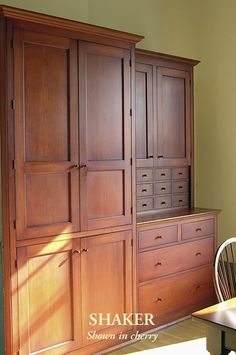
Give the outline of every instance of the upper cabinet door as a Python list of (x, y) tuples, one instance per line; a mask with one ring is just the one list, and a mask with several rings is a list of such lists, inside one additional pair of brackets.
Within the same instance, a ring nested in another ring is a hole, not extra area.
[(190, 106), (190, 76), (188, 72), (180, 70), (159, 67), (157, 70), (157, 133), (157, 165), (164, 166), (186, 165), (190, 164), (190, 117), (191, 113)]
[(79, 99), (80, 133), (81, 148), (80, 152), (81, 174), (81, 210), (81, 230), (100, 228), (130, 224), (131, 220), (131, 135), (130, 102), (130, 51), (118, 48), (84, 42), (79, 42)]
[(77, 166), (78, 162), (78, 118), (77, 97), (78, 93), (77, 80), (77, 43), (73, 40), (20, 30), (15, 32), (14, 69), (15, 121), (16, 186), (16, 226), (18, 239), (51, 235), (79, 230), (79, 174)]
[(136, 99), (136, 163), (138, 167), (153, 166), (153, 104), (153, 69), (151, 65), (142, 64), (136, 63), (136, 94), (135, 92)]

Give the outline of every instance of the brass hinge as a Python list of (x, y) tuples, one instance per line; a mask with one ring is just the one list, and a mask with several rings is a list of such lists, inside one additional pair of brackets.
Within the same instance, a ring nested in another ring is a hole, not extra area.
[(17, 270), (18, 266), (18, 262), (16, 258), (15, 263), (15, 267)]
[(132, 66), (132, 62), (130, 58), (129, 63), (130, 68)]
[(130, 109), (130, 117), (132, 117), (132, 109)]
[(14, 159), (12, 162), (12, 169), (15, 170), (16, 170), (16, 161)]
[(132, 167), (132, 158), (130, 158), (130, 164)]
[(14, 39), (12, 37), (11, 42), (11, 48), (14, 49)]
[(131, 246), (133, 246), (133, 239), (131, 239)]
[(16, 229), (16, 221), (15, 219), (13, 223), (14, 229)]
[(15, 110), (15, 99), (12, 99), (11, 102), (11, 106), (12, 110)]
[(133, 207), (131, 207), (131, 214), (133, 214)]

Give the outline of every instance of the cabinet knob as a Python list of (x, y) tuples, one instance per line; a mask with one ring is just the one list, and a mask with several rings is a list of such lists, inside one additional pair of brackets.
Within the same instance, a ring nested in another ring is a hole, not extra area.
[(164, 187), (162, 187), (161, 190), (166, 190), (166, 188)]
[(165, 176), (166, 174), (165, 173), (161, 173), (161, 176)]
[(141, 205), (144, 207), (147, 207), (147, 204), (145, 203)]
[(179, 199), (179, 202), (183, 202), (183, 200), (181, 199)]
[(82, 252), (88, 252), (88, 250), (89, 249), (86, 248), (82, 249)]
[(147, 177), (147, 174), (143, 174), (142, 177)]
[(165, 205), (166, 203), (167, 202), (163, 201), (162, 200), (161, 205)]
[(179, 172), (179, 175), (183, 175), (183, 173), (181, 172)]
[(159, 235), (155, 237), (156, 240), (161, 239), (163, 238), (161, 237), (163, 236)]
[(161, 266), (163, 264), (160, 262), (158, 262), (154, 265), (157, 266)]
[(147, 192), (147, 189), (142, 189), (142, 192)]
[(200, 228), (196, 228), (196, 232), (199, 232), (203, 230)]
[(199, 256), (203, 255), (202, 254), (201, 252), (198, 252), (194, 255)]
[(179, 186), (179, 189), (182, 189), (183, 187), (184, 186)]

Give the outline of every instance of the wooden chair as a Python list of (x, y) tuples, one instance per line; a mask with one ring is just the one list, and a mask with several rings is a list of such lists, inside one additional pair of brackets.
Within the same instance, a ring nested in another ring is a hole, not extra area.
[(219, 302), (222, 302), (231, 298), (236, 297), (236, 237), (232, 237), (223, 242), (218, 248), (215, 256), (214, 269), (214, 281), (215, 289)]

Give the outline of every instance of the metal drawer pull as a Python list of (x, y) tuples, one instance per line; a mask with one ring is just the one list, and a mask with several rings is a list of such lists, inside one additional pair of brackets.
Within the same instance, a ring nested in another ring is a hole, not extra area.
[(183, 175), (183, 173), (181, 172), (179, 172), (179, 175)]
[(158, 158), (163, 158), (163, 155), (158, 155)]
[(80, 250), (76, 249), (73, 251), (73, 254), (77, 253), (80, 254), (82, 252)]
[(155, 237), (156, 240), (161, 239), (163, 238), (161, 237), (163, 236), (159, 235)]
[(148, 160), (149, 159), (153, 158), (153, 155), (149, 155), (151, 156), (148, 156)]
[(166, 188), (164, 187), (162, 187), (161, 190), (166, 190)]
[(181, 200), (180, 198), (179, 202), (183, 202), (182, 198)]
[(146, 207), (148, 205), (145, 203), (141, 205), (144, 207)]
[(202, 255), (201, 252), (197, 252), (195, 255), (197, 256), (201, 256)]
[(158, 262), (154, 265), (157, 266), (161, 266), (163, 264), (160, 262)]
[(85, 164), (83, 164), (78, 167), (80, 168), (86, 168), (88, 166)]
[(143, 174), (142, 177), (147, 177), (147, 174)]
[(142, 189), (142, 192), (147, 192), (147, 189)]
[(165, 205), (166, 203), (167, 202), (163, 201), (162, 200), (161, 205)]
[(199, 232), (203, 230), (200, 228), (196, 228), (196, 232)]
[(166, 174), (165, 173), (161, 173), (161, 176), (165, 176)]
[(81, 167), (77, 164), (73, 164), (73, 165), (69, 167), (69, 170), (71, 170)]
[(183, 187), (184, 186), (179, 186), (179, 189), (182, 189)]
[(88, 250), (89, 249), (86, 248), (82, 249), (82, 252), (88, 252)]
[(162, 298), (158, 297), (159, 298), (156, 298), (154, 302), (162, 302)]

